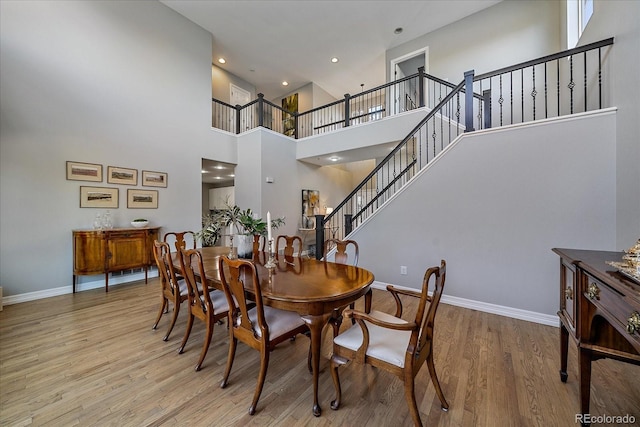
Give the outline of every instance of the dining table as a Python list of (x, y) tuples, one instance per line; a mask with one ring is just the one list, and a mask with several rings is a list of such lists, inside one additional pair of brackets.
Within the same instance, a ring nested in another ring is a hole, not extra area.
[[(347, 306), (367, 293), (374, 279), (373, 273), (360, 267), (295, 256), (273, 255), (275, 266), (267, 267), (269, 256), (268, 252), (253, 252), (251, 261), (256, 265), (264, 304), (279, 309), (296, 312), (308, 326), (310, 331), (311, 359), (314, 401), (312, 411), (315, 416), (321, 416), (318, 394), (319, 370), (321, 351), (322, 331), (336, 309)], [(216, 246), (199, 248), (202, 258), (207, 286), (218, 289), (222, 289), (218, 263), (220, 257), (232, 253), (229, 247)], [(194, 268), (196, 280), (203, 282), (198, 273), (198, 268)], [(180, 269), (179, 260), (174, 252), (174, 264)], [(246, 290), (249, 295), (253, 294), (253, 290), (248, 286)]]

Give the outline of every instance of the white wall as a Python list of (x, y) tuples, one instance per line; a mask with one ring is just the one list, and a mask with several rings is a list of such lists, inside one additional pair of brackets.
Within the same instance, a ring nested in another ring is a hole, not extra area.
[(611, 81), (611, 104), (618, 108), (616, 155), (617, 192), (616, 207), (617, 241), (616, 248), (620, 250), (630, 248), (640, 236), (640, 91), (640, 1), (595, 1), (593, 14), (578, 44), (583, 45), (610, 37), (616, 37), (611, 52), (611, 75), (616, 77)]
[(103, 164), (105, 176), (108, 165), (168, 173), (168, 187), (159, 189), (159, 208), (155, 210), (135, 210), (126, 208), (126, 189), (135, 187), (119, 186), (120, 208), (110, 210), (116, 226), (128, 225), (132, 218), (144, 216), (165, 231), (173, 229), (199, 229), (201, 210), (201, 158), (211, 158), (232, 163), (237, 161), (235, 137), (211, 129), (211, 34), (159, 3), (144, 1), (116, 2), (109, 1), (1, 2), (0, 7), (0, 106), (0, 283), (6, 296), (62, 287), (70, 292), (72, 279), (72, 229), (91, 227), (97, 209), (79, 209), (79, 185), (113, 186), (104, 179), (102, 183), (67, 181), (65, 177), (66, 160)]
[[(360, 266), (370, 269), (379, 281), (418, 289), (426, 269), (444, 259), (448, 262), (446, 295), (550, 315), (558, 310), (558, 257), (550, 250), (554, 247), (615, 250), (615, 177), (616, 173), (615, 136), (616, 116), (612, 110), (605, 113), (587, 114), (575, 118), (465, 134), (448, 148), (442, 157), (430, 164), (414, 182), (403, 189), (387, 207), (381, 209), (352, 234), (360, 246)], [(400, 265), (408, 266), (408, 276), (400, 275)]]
[(391, 80), (389, 66), (390, 61), (427, 46), (429, 50), (429, 73), (443, 79), (448, 79), (451, 83), (456, 84), (463, 80), (463, 72), (474, 69), (477, 75), (541, 56), (561, 51), (560, 17), (561, 1), (503, 1), (493, 6), (447, 26), (403, 44), (386, 52), (386, 73), (387, 81)]

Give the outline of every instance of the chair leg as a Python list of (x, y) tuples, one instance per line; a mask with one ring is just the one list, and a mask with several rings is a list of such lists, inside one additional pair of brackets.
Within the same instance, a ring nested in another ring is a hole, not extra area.
[(167, 300), (163, 295), (162, 299), (162, 303), (159, 310), (157, 317), (153, 326), (152, 329), (156, 329), (160, 320), (162, 316), (166, 311), (164, 310), (166, 309), (168, 304)]
[(164, 341), (168, 341), (170, 333), (171, 333), (173, 328), (175, 325), (179, 312), (180, 306), (180, 302), (175, 303), (177, 302), (174, 301), (173, 307), (174, 306), (172, 318), (166, 334), (164, 338), (163, 339)]
[(406, 401), (415, 426), (418, 427), (422, 427), (422, 423), (420, 417), (415, 396), (415, 388), (414, 379), (411, 373), (407, 373), (409, 374), (405, 374), (404, 382), (405, 382), (404, 388)]
[(349, 361), (341, 357), (333, 355), (331, 359), (330, 367), (332, 379), (333, 379), (336, 395), (335, 399), (331, 402), (330, 406), (333, 410), (337, 410), (339, 408), (341, 401), (341, 388), (338, 370), (340, 366), (345, 364)]
[(372, 289), (369, 289), (367, 293), (365, 295), (365, 313), (369, 314), (371, 312), (372, 298)]
[(269, 357), (270, 353), (268, 349), (264, 348), (261, 351), (260, 370), (256, 387), (252, 403), (249, 409), (249, 414), (254, 415), (256, 410), (257, 404), (263, 388), (265, 380), (269, 362)]
[(208, 350), (211, 341), (214, 328), (214, 322), (212, 318), (208, 318), (206, 326), (206, 333), (201, 352), (199, 360), (195, 368), (196, 371), (200, 371), (203, 362)]
[(430, 376), (434, 386), (437, 395), (441, 402), (441, 407), (443, 411), (448, 411), (449, 406), (445, 398), (438, 379), (435, 368), (433, 358), (433, 352), (431, 347), (428, 355), (426, 360)]
[(231, 331), (229, 341), (229, 346), (227, 363), (226, 367), (220, 387), (224, 388), (228, 385), (228, 380), (232, 367), (235, 355), (237, 344), (237, 339), (233, 335), (232, 329)]
[(194, 318), (193, 314), (189, 313), (185, 334), (181, 343), (180, 347), (178, 351), (179, 354), (182, 354), (183, 352), (189, 337), (193, 324)]

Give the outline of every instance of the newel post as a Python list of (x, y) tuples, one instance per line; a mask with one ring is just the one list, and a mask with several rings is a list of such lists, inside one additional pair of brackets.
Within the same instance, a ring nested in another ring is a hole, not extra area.
[(471, 70), (464, 73), (465, 81), (465, 132), (471, 132), (475, 130), (473, 126), (473, 86), (474, 70)]
[(264, 113), (263, 115), (264, 109), (264, 94), (260, 93), (256, 96), (258, 96), (258, 126), (263, 127), (264, 127)]
[(418, 93), (419, 101), (419, 107), (425, 107), (425, 91), (424, 89), (426, 77), (425, 70), (425, 68), (426, 67), (422, 66), (418, 68), (419, 77), (418, 75), (418, 85), (419, 95)]
[(345, 115), (344, 122), (344, 126), (347, 127), (350, 125), (350, 96), (348, 93), (344, 95), (345, 99), (344, 113)]
[(241, 105), (237, 104), (235, 107), (236, 112), (235, 117), (235, 122), (236, 134), (238, 134), (242, 131), (240, 130), (241, 124), (241, 109), (242, 109)]
[(325, 238), (324, 233), (324, 215), (315, 215), (315, 220), (316, 218), (315, 225), (316, 236), (315, 251), (315, 256), (317, 260), (321, 260), (323, 256), (324, 246), (324, 242)]

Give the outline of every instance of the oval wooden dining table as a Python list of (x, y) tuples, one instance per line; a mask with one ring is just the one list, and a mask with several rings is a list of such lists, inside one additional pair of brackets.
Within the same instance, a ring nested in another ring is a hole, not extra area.
[[(308, 258), (276, 256), (276, 266), (268, 269), (264, 265), (268, 259), (268, 254), (264, 252), (255, 252), (252, 261), (256, 264), (264, 303), (275, 308), (297, 312), (308, 326), (310, 330), (314, 400), (312, 409), (315, 416), (321, 416), (321, 409), (318, 398), (319, 365), (321, 350), (322, 331), (336, 308), (347, 306), (367, 293), (374, 278), (374, 274), (363, 268)], [(220, 275), (218, 269), (219, 256), (229, 254), (229, 247), (205, 247), (198, 249), (201, 253), (208, 286), (221, 289)], [(178, 259), (174, 256), (174, 264), (180, 269)], [(252, 293), (252, 289), (247, 288), (248, 293)], [(194, 271), (198, 271), (197, 266)]]

